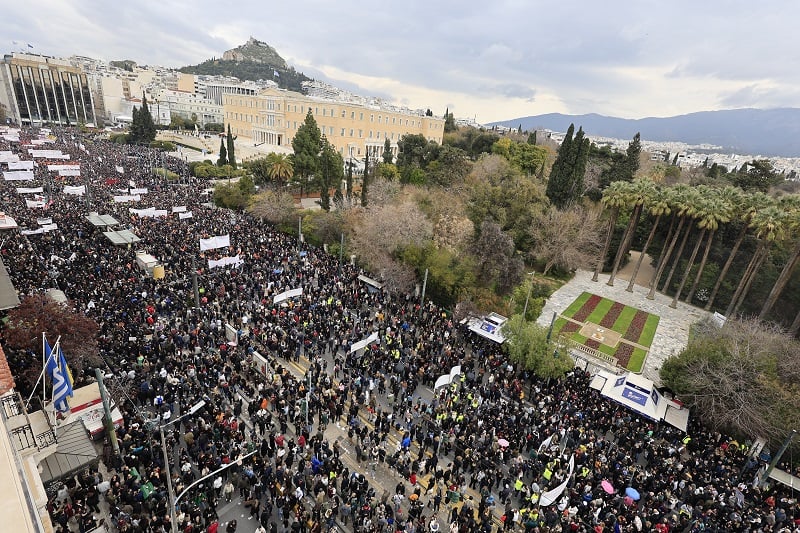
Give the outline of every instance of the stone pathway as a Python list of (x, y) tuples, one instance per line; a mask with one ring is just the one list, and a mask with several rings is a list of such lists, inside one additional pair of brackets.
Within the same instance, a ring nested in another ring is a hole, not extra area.
[(592, 272), (579, 270), (571, 281), (559, 289), (547, 300), (542, 313), (537, 322), (542, 325), (549, 326), (554, 312), (559, 313), (565, 309), (583, 292), (589, 292), (659, 316), (660, 321), (642, 372), (643, 376), (659, 383), (659, 370), (666, 359), (681, 352), (687, 344), (691, 325), (711, 315), (702, 309), (679, 302), (676, 310), (669, 307), (673, 297), (656, 292), (654, 301), (647, 299), (648, 288), (636, 284), (632, 293), (626, 291), (627, 280), (617, 278), (613, 287), (607, 285), (609, 274), (601, 274), (598, 282), (591, 281)]

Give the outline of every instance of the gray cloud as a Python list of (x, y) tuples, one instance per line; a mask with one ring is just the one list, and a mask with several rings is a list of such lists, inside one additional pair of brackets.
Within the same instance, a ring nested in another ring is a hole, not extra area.
[[(737, 105), (800, 106), (800, 96), (792, 88), (800, 85), (800, 39), (793, 25), (800, 17), (800, 2), (783, 3), (780, 10), (767, 3), (675, 0), (667, 6), (652, 2), (620, 2), (590, 3), (573, 1), (547, 3), (525, 0), (499, 0), (489, 3), (472, 0), (408, 1), (392, 9), (366, 6), (356, 0), (295, 0), (288, 9), (254, 0), (237, 1), (235, 9), (224, 3), (207, 0), (143, 0), (133, 3), (109, 3), (102, 0), (40, 0), (4, 6), (4, 28), (9, 51), (13, 40), (34, 44), (36, 52), (58, 55), (80, 54), (110, 59), (130, 58), (142, 63), (176, 66), (197, 63), (244, 41), (252, 35), (271, 44), (302, 71), (318, 73), (330, 66), (361, 76), (390, 79), (442, 95), (439, 102), (409, 102), (411, 106), (428, 107), (456, 99), (449, 94), (472, 98), (474, 109), (465, 109), (465, 99), (458, 99), (461, 112), (468, 115), (500, 112), (491, 98), (525, 100), (519, 114), (530, 114), (531, 105), (540, 112), (559, 111), (610, 114), (623, 110), (630, 116), (662, 116), (666, 107), (686, 112)], [(365, 94), (376, 95), (376, 89), (347, 86)], [(548, 102), (559, 102), (560, 109), (539, 108)], [(399, 101), (408, 100), (407, 94), (391, 94)], [(754, 89), (731, 89), (731, 84)]]

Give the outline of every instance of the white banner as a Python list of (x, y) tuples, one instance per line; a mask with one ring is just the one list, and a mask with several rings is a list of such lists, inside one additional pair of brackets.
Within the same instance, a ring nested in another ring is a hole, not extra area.
[[(34, 170), (34, 161), (27, 160), (25, 161), (8, 161), (8, 170)], [(4, 160), (0, 159), (0, 163)]]
[(28, 151), (34, 159), (39, 158), (49, 159), (56, 160), (70, 160), (70, 154), (64, 154), (59, 150), (49, 150), (29, 149)]
[(41, 226), (52, 224), (52, 218), (48, 217), (49, 218), (37, 218), (37, 223)]
[(450, 376), (446, 374), (445, 375), (441, 375), (436, 381), (434, 385), (434, 390), (447, 385), (450, 383)]
[(149, 189), (145, 188), (131, 188), (130, 190), (130, 194), (132, 195), (147, 194)]
[(124, 168), (121, 166), (115, 166), (115, 170), (119, 173), (124, 173)]
[(200, 239), (199, 242), (201, 251), (209, 250), (226, 247), (230, 247), (230, 234), (225, 235), (217, 236), (206, 239)]
[(184, 206), (173, 206), (171, 209), (172, 213), (183, 213), (187, 211), (187, 208), (184, 204)]
[(6, 181), (34, 181), (34, 172), (31, 170), (22, 170), (20, 171), (8, 171), (3, 173), (4, 179)]
[(71, 195), (83, 196), (85, 193), (85, 185), (77, 186), (71, 186), (65, 185), (63, 189), (63, 193)]
[(58, 228), (57, 224), (53, 223), (49, 224), (42, 226), (42, 228), (44, 232), (49, 232), (58, 229)]
[(114, 202), (119, 203), (133, 202), (137, 202), (141, 200), (141, 197), (137, 195), (134, 196), (130, 195), (117, 195), (113, 196)]
[(224, 257), (218, 260), (208, 260), (209, 269), (231, 265), (237, 267), (243, 263), (239, 255), (231, 257)]
[(363, 339), (352, 344), (350, 350), (350, 354), (358, 350), (365, 348), (369, 344), (378, 340), (378, 333), (374, 331), (371, 335)]
[(43, 187), (34, 187), (30, 188), (16, 188), (16, 193), (20, 194), (43, 193), (44, 191)]
[(60, 172), (62, 171), (75, 170), (80, 171), (80, 164), (48, 164), (47, 167), (48, 171)]
[(30, 200), (26, 199), (26, 204), (28, 208), (43, 208), (45, 205), (45, 200), (43, 199)]
[(158, 218), (163, 217), (168, 215), (168, 212), (165, 210), (158, 210), (153, 207), (142, 209), (129, 208), (130, 212), (142, 218)]
[(184, 219), (193, 218), (193, 215), (191, 211), (187, 211), (189, 212), (182, 213), (178, 213), (179, 219)]
[(290, 298), (302, 295), (303, 291), (302, 287), (294, 289), (292, 289), (281, 293), (273, 297), (273, 304), (276, 304)]
[(31, 235), (42, 234), (46, 231), (42, 228), (39, 228), (35, 230), (22, 230), (21, 233), (23, 235)]
[[(0, 151), (0, 163), (8, 163), (19, 162), (19, 156), (15, 154), (11, 151), (5, 150), (7, 151)], [(9, 140), (8, 137), (3, 136), (7, 140)]]
[(569, 472), (564, 482), (563, 482), (552, 490), (542, 493), (538, 503), (541, 506), (548, 506), (555, 502), (564, 491), (571, 480), (571, 478), (574, 468), (574, 455), (572, 455), (569, 462)]
[(79, 177), (80, 175), (80, 169), (63, 169), (58, 171), (59, 176), (64, 177)]

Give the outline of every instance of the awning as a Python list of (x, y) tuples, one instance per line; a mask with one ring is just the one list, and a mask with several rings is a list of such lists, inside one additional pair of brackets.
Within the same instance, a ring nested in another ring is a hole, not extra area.
[(4, 310), (16, 307), (20, 304), (19, 298), (4, 264), (1, 257), (0, 259), (0, 310)]
[(617, 375), (603, 370), (593, 377), (590, 387), (600, 391), (602, 395), (652, 420), (666, 422), (681, 430), (686, 431), (688, 424), (689, 410), (677, 403), (662, 395), (651, 380), (630, 372)]
[(121, 230), (117, 231), (108, 231), (102, 233), (116, 246), (135, 243), (140, 241), (141, 239), (129, 230)]
[(77, 421), (57, 429), (57, 447), (55, 453), (45, 458), (40, 463), (42, 482), (46, 484), (53, 481), (75, 473), (98, 460), (98, 455), (82, 421)]
[(120, 224), (113, 216), (109, 215), (101, 215), (95, 212), (93, 212), (86, 216), (86, 217), (89, 222), (96, 227), (101, 227), (114, 226)]
[(468, 329), (473, 332), (483, 337), (491, 340), (501, 345), (505, 340), (502, 330), (503, 325), (508, 321), (508, 318), (496, 313), (490, 313), (482, 318), (474, 318), (469, 321)]
[(375, 280), (364, 275), (359, 275), (357, 279), (376, 289), (380, 290), (383, 286), (383, 284)]

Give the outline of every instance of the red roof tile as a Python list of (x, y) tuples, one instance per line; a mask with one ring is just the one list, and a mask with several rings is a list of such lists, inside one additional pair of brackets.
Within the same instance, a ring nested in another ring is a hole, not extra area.
[(0, 395), (4, 394), (15, 387), (14, 380), (9, 365), (1, 345), (0, 348)]

